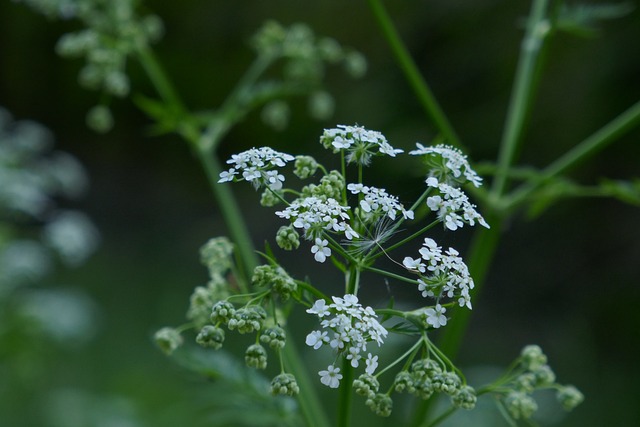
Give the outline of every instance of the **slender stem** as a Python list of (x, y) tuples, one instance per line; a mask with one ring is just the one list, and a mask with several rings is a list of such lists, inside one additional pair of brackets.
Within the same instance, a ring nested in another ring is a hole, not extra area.
[[(491, 221), (492, 229), (479, 229), (474, 236), (467, 260), (467, 265), (471, 275), (474, 279), (474, 288), (472, 291), (472, 300), (477, 304), (477, 297), (480, 293), (485, 282), (486, 276), (499, 242), (502, 228), (501, 221), (498, 217), (487, 217)], [(468, 325), (472, 312), (466, 309), (458, 308), (452, 309), (453, 314), (450, 320), (440, 336), (438, 342), (438, 346), (443, 353), (447, 354), (450, 359), (455, 360)]]
[(526, 120), (530, 112), (536, 80), (539, 70), (537, 66), (544, 41), (550, 30), (550, 24), (545, 20), (546, 11), (549, 0), (534, 0), (528, 20), (526, 32), (522, 44), (509, 106), (498, 158), (498, 170), (493, 183), (492, 192), (493, 199), (499, 199), (506, 189), (508, 173), (515, 158), (517, 149), (521, 140)]
[(213, 191), (214, 196), (237, 249), (240, 253), (243, 264), (241, 268), (248, 280), (253, 273), (254, 268), (259, 264), (258, 257), (254, 250), (254, 246), (239, 207), (228, 185), (222, 185), (217, 183), (222, 168), (215, 156), (202, 153), (199, 157), (200, 162), (204, 168)]
[(365, 262), (369, 260), (373, 260), (388, 252), (389, 252), (420, 236), (432, 228), (440, 222), (440, 220), (435, 220), (420, 230), (416, 232), (404, 239), (392, 245), (385, 249), (381, 249), (381, 252), (380, 252), (368, 257)]
[(534, 181), (530, 181), (524, 184), (516, 190), (506, 199), (505, 204), (507, 209), (512, 208), (523, 202), (537, 189), (546, 181), (560, 175), (586, 158), (595, 154), (628, 132), (640, 125), (640, 100), (614, 119), (560, 157), (544, 169), (541, 173), (540, 177)]
[(362, 266), (363, 270), (366, 270), (372, 272), (398, 280), (413, 284), (415, 285), (417, 282), (416, 280), (412, 279), (393, 273), (380, 269), (374, 267), (366, 266)]
[[(193, 147), (197, 157), (205, 170), (211, 188), (220, 208), (233, 240), (238, 246), (244, 263), (240, 268), (249, 279), (258, 261), (253, 244), (247, 232), (248, 228), (242, 219), (241, 211), (228, 187), (224, 185), (217, 184), (219, 174), (222, 170), (213, 149), (229, 128), (225, 125), (219, 128), (210, 144), (201, 144), (202, 134), (196, 126), (190, 120), (185, 120), (183, 127), (177, 130)], [(290, 342), (283, 350), (282, 355), (287, 365), (295, 375), (301, 391), (298, 397), (302, 414), (308, 426), (329, 427), (331, 424), (328, 419), (305, 366), (302, 362), (295, 346)], [(187, 114), (186, 109), (151, 50), (143, 49), (138, 52), (138, 58), (158, 92), (166, 103), (178, 109), (180, 115)]]
[(460, 140), (452, 126), (434, 96), (429, 86), (422, 76), (417, 66), (411, 57), (383, 5), (381, 0), (368, 0), (369, 6), (400, 67), (425, 111), (428, 116), (432, 119), (435, 125), (445, 138), (448, 143), (455, 146), (462, 147)]
[(399, 357), (393, 362), (377, 373), (376, 373), (375, 377), (377, 378), (386, 372), (406, 358), (410, 356), (410, 355), (418, 350), (423, 343), (423, 338), (421, 338), (409, 349), (405, 353)]
[(447, 418), (454, 413), (455, 413), (458, 408), (454, 406), (449, 407), (449, 408), (436, 418), (431, 421), (426, 421), (420, 426), (423, 427), (434, 427), (439, 424)]
[(351, 413), (353, 393), (353, 387), (352, 387), (354, 376), (354, 369), (351, 365), (350, 361), (343, 357), (342, 372), (343, 377), (340, 384), (338, 408), (338, 418), (337, 427), (349, 427), (351, 424)]
[(282, 356), (289, 371), (293, 373), (300, 388), (300, 393), (297, 398), (300, 405), (300, 409), (307, 426), (320, 427), (329, 427), (333, 424), (329, 420), (319, 398), (315, 392), (315, 385), (311, 380), (307, 372), (307, 369), (291, 340), (286, 340), (288, 341), (282, 351)]

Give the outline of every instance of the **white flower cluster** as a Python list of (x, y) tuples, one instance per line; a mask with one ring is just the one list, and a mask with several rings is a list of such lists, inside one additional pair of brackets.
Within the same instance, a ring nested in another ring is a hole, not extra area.
[(396, 149), (389, 144), (383, 134), (377, 131), (368, 130), (360, 126), (356, 126), (338, 125), (338, 128), (325, 129), (319, 141), (327, 148), (332, 148), (335, 153), (341, 150), (347, 150), (347, 162), (356, 162), (364, 165), (368, 164), (372, 155), (377, 154), (382, 154), (394, 157), (398, 154), (404, 151), (400, 149)]
[(360, 207), (366, 214), (372, 214), (376, 220), (378, 215), (387, 215), (391, 220), (395, 220), (398, 213), (401, 213), (405, 219), (414, 219), (414, 212), (410, 210), (405, 210), (402, 204), (398, 202), (398, 197), (389, 195), (386, 190), (373, 187), (366, 186), (362, 184), (348, 184), (347, 189), (353, 194), (363, 194), (364, 198), (360, 202)]
[[(306, 344), (316, 350), (326, 344), (339, 353), (344, 355), (354, 368), (358, 368), (363, 353), (367, 351), (367, 343), (374, 341), (380, 346), (389, 333), (377, 320), (377, 315), (371, 307), (363, 307), (355, 295), (348, 294), (343, 297), (332, 297), (333, 303), (327, 305), (325, 300), (317, 300), (307, 312), (318, 316), (321, 320), (321, 325), (324, 330), (313, 331), (306, 336)], [(325, 370), (319, 372), (322, 383), (332, 388), (338, 388), (341, 377), (339, 369), (331, 365)], [(367, 374), (373, 375), (378, 365), (378, 357), (368, 353), (365, 362), (366, 366), (365, 370)]]
[(315, 245), (311, 248), (317, 262), (324, 262), (327, 256), (331, 255), (327, 240), (321, 238), (322, 231), (330, 231), (338, 233), (343, 233), (346, 238), (350, 240), (359, 236), (348, 223), (350, 218), (347, 212), (349, 208), (341, 205), (339, 202), (332, 198), (324, 198), (313, 196), (294, 200), (288, 207), (281, 211), (275, 213), (281, 218), (292, 220), (292, 225), (296, 228), (304, 230), (305, 237), (310, 240), (314, 239)]
[[(439, 299), (444, 296), (451, 298), (457, 297), (459, 306), (466, 306), (471, 310), (470, 290), (474, 288), (474, 283), (466, 265), (455, 249), (451, 248), (443, 252), (441, 247), (431, 238), (425, 238), (423, 246), (419, 251), (421, 258), (413, 259), (409, 257), (404, 257), (403, 264), (407, 269), (421, 273), (421, 277), (418, 281), (418, 290), (422, 292), (422, 296)], [(438, 318), (444, 311), (436, 309)], [(439, 327), (432, 323), (427, 320), (432, 326)], [(425, 274), (429, 274), (428, 278)]]
[(426, 181), (428, 187), (437, 188), (441, 195), (431, 196), (427, 198), (427, 206), (433, 211), (437, 212), (439, 219), (443, 221), (447, 229), (454, 231), (463, 227), (465, 223), (474, 226), (476, 222), (489, 229), (490, 227), (483, 217), (476, 211), (476, 206), (470, 203), (467, 195), (460, 189), (452, 186), (443, 182), (439, 182), (435, 177), (429, 177)]
[(410, 155), (419, 155), (438, 156), (442, 158), (444, 165), (452, 174), (455, 179), (460, 181), (462, 176), (464, 176), (464, 180), (470, 182), (476, 187), (480, 187), (482, 184), (482, 179), (471, 167), (466, 156), (459, 150), (453, 147), (441, 144), (434, 146), (430, 146), (426, 147), (418, 143), (417, 144), (418, 149), (409, 152)]
[[(262, 147), (260, 148), (253, 148), (238, 154), (234, 154), (226, 163), (234, 166), (228, 170), (220, 173), (219, 183), (245, 180), (252, 183), (257, 188), (266, 185), (273, 190), (280, 190), (285, 179), (275, 168), (285, 167), (286, 163), (295, 160), (294, 156), (274, 150), (269, 147)], [(242, 178), (235, 177), (241, 172)]]

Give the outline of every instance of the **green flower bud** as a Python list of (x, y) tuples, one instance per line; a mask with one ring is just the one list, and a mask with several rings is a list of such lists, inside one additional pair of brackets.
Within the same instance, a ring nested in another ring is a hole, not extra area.
[(541, 348), (536, 345), (527, 345), (521, 352), (521, 362), (524, 368), (528, 370), (533, 371), (541, 366), (545, 365), (547, 362), (547, 356), (543, 353)]
[(260, 344), (255, 344), (248, 347), (245, 353), (245, 362), (248, 367), (259, 369), (265, 369), (267, 365), (267, 355), (266, 350)]
[(532, 373), (528, 372), (520, 375), (514, 379), (515, 388), (518, 390), (526, 393), (530, 393), (534, 391), (536, 387), (537, 381), (536, 376)]
[(452, 397), (452, 402), (454, 406), (460, 408), (470, 410), (474, 409), (477, 401), (477, 396), (475, 390), (471, 387), (466, 385), (459, 388), (456, 393)]
[(309, 96), (308, 103), (308, 110), (311, 117), (317, 120), (324, 120), (328, 119), (333, 115), (335, 108), (335, 102), (333, 97), (325, 91), (315, 91)]
[(270, 102), (264, 106), (261, 113), (261, 117), (264, 123), (278, 131), (284, 130), (288, 125), (290, 114), (290, 109), (287, 103), (278, 100)]
[(295, 160), (294, 167), (294, 174), (301, 179), (306, 179), (314, 175), (317, 170), (318, 166), (317, 162), (314, 158), (310, 156), (306, 156), (298, 155)]
[(260, 330), (267, 315), (266, 311), (261, 306), (253, 305), (236, 310), (232, 318), (228, 321), (227, 325), (230, 330), (237, 329), (239, 333), (243, 334), (255, 332)]
[(272, 395), (281, 395), (294, 396), (299, 393), (299, 387), (294, 376), (288, 373), (282, 373), (273, 378), (271, 382), (270, 391)]
[(211, 310), (210, 319), (213, 324), (227, 324), (235, 315), (236, 311), (232, 303), (225, 301), (219, 301), (213, 305)]
[(277, 326), (273, 326), (268, 328), (264, 331), (260, 337), (260, 341), (268, 345), (271, 349), (275, 350), (282, 349), (285, 345), (286, 337), (286, 333), (283, 328)]
[(373, 398), (379, 390), (379, 383), (375, 377), (371, 375), (367, 374), (361, 374), (353, 383), (353, 387), (357, 394), (370, 398)]
[(584, 396), (575, 386), (569, 385), (560, 388), (557, 392), (556, 397), (559, 402), (565, 410), (569, 411), (573, 409), (581, 403), (584, 399)]
[(88, 127), (96, 132), (101, 133), (105, 133), (109, 131), (113, 128), (114, 122), (113, 117), (109, 108), (103, 105), (96, 105), (90, 109), (87, 113), (86, 118), (86, 123)]
[(400, 371), (396, 376), (394, 382), (394, 388), (396, 392), (400, 392), (415, 393), (416, 389), (413, 375), (406, 371)]
[(536, 379), (536, 387), (542, 387), (549, 386), (555, 383), (556, 378), (555, 374), (552, 370), (548, 365), (544, 365), (539, 367), (532, 372)]
[(346, 70), (349, 75), (354, 78), (360, 78), (366, 73), (367, 69), (367, 61), (365, 57), (361, 53), (354, 51), (350, 51), (345, 57), (345, 62), (344, 62)]
[(126, 74), (120, 71), (113, 71), (108, 73), (105, 77), (104, 82), (105, 90), (109, 93), (117, 97), (123, 97), (128, 95), (130, 90), (130, 84), (129, 79)]
[(366, 400), (366, 404), (376, 415), (386, 417), (390, 415), (392, 411), (393, 403), (391, 398), (385, 394), (378, 393), (371, 397)]
[(261, 287), (269, 287), (285, 301), (290, 297), (291, 293), (297, 291), (297, 285), (293, 279), (287, 274), (285, 270), (278, 266), (268, 265), (262, 265), (255, 268), (252, 278), (252, 284)]
[(441, 367), (435, 360), (431, 359), (420, 359), (412, 364), (411, 370), (415, 378), (423, 378), (427, 377), (431, 378), (434, 376), (443, 372)]
[(515, 419), (529, 419), (538, 408), (536, 401), (530, 396), (522, 392), (516, 391), (512, 391), (504, 398), (504, 404), (511, 416)]
[(276, 242), (280, 248), (286, 250), (290, 250), (297, 249), (300, 244), (300, 236), (293, 226), (281, 226), (276, 235)]
[[(261, 196), (260, 205), (264, 207), (271, 207), (275, 206), (280, 203), (281, 203), (281, 200), (274, 194), (274, 190), (269, 189), (265, 189), (262, 194)], [(278, 192), (277, 189), (276, 192)]]
[(415, 394), (419, 397), (424, 400), (428, 400), (432, 396), (435, 391), (435, 389), (432, 381), (429, 377), (417, 378), (414, 375), (414, 380), (413, 384), (415, 389)]
[(343, 57), (343, 50), (339, 43), (335, 39), (324, 37), (318, 41), (318, 48), (322, 57), (329, 62), (334, 63), (340, 61)]
[(183, 344), (183, 339), (179, 332), (175, 328), (165, 327), (157, 331), (154, 336), (154, 339), (159, 348), (166, 354), (169, 355), (179, 347)]
[(203, 347), (212, 348), (216, 350), (221, 349), (224, 342), (225, 336), (224, 330), (216, 326), (206, 325), (201, 330), (197, 336), (195, 341)]
[(231, 256), (233, 252), (233, 244), (225, 237), (217, 237), (211, 239), (204, 245), (200, 248), (200, 256), (202, 264), (208, 268), (212, 276), (216, 274), (221, 274), (227, 271), (231, 266)]
[(432, 378), (433, 386), (435, 390), (452, 396), (456, 394), (458, 390), (461, 386), (461, 381), (459, 376), (453, 372), (444, 372), (439, 374), (435, 374)]

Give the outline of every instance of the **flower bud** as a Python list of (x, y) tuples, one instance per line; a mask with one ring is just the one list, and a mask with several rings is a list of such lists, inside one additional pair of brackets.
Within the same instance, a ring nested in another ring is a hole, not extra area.
[(224, 330), (218, 327), (210, 325), (207, 325), (202, 328), (200, 332), (196, 338), (196, 342), (202, 346), (208, 348), (212, 348), (216, 350), (222, 348), (225, 336)]
[(388, 395), (379, 393), (371, 397), (366, 400), (366, 404), (375, 414), (380, 416), (387, 417), (391, 414), (393, 405), (392, 399)]
[(159, 348), (166, 354), (169, 355), (179, 347), (183, 344), (183, 339), (179, 332), (175, 328), (165, 327), (155, 332), (154, 339)]
[(400, 371), (396, 376), (394, 382), (394, 388), (396, 392), (405, 392), (412, 393), (416, 392), (416, 389), (413, 375), (406, 371)]
[(276, 235), (276, 242), (280, 248), (286, 250), (290, 250), (297, 249), (300, 244), (300, 236), (298, 232), (291, 226), (281, 226)]
[(538, 408), (536, 401), (530, 396), (524, 393), (517, 391), (511, 391), (504, 400), (504, 404), (511, 416), (515, 419), (529, 419)]
[(248, 347), (245, 353), (245, 362), (248, 367), (259, 369), (265, 369), (267, 365), (267, 355), (266, 350), (260, 344), (255, 344)]
[(294, 376), (288, 373), (282, 373), (273, 378), (272, 383), (271, 381), (270, 391), (272, 395), (281, 395), (294, 396), (299, 393), (299, 387)]
[(475, 390), (471, 387), (466, 385), (459, 388), (456, 393), (452, 397), (452, 402), (454, 406), (460, 408), (469, 410), (474, 409), (476, 404), (477, 398)]
[(569, 411), (573, 409), (581, 403), (584, 399), (584, 396), (575, 386), (569, 385), (561, 387), (557, 392), (556, 397), (561, 404), (565, 410)]
[(375, 396), (379, 389), (379, 383), (375, 377), (371, 375), (367, 374), (361, 374), (353, 383), (353, 387), (358, 395), (359, 395), (371, 398)]
[(232, 319), (236, 312), (233, 304), (227, 301), (219, 301), (213, 305), (210, 317), (211, 322), (214, 324), (220, 324), (218, 323), (226, 324)]
[(285, 330), (278, 326), (273, 326), (265, 330), (260, 337), (260, 341), (268, 345), (274, 350), (280, 349), (285, 346), (286, 336)]
[(547, 356), (543, 353), (541, 348), (536, 345), (527, 345), (521, 352), (521, 357), (522, 365), (528, 370), (533, 371), (541, 366), (545, 365), (547, 362)]

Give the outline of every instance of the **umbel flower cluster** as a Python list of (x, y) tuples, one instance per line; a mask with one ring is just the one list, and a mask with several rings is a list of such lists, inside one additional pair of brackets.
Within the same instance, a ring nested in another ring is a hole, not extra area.
[[(286, 343), (286, 320), (294, 305), (302, 305), (304, 313), (316, 316), (320, 326), (309, 331), (304, 341), (309, 348), (327, 354), (326, 364), (318, 370), (319, 383), (330, 388), (352, 388), (365, 399), (365, 404), (378, 415), (389, 416), (393, 407), (392, 393), (409, 393), (425, 400), (438, 393), (449, 396), (454, 408), (473, 409), (478, 395), (491, 392), (514, 420), (531, 416), (530, 393), (537, 388), (557, 388), (559, 398), (567, 409), (582, 400), (575, 388), (559, 386), (545, 364), (527, 365), (520, 361), (533, 359), (528, 349), (516, 364), (520, 368), (509, 372), (500, 382), (477, 391), (467, 383), (463, 374), (429, 338), (433, 331), (446, 326), (450, 315), (457, 310), (472, 309), (473, 279), (460, 253), (451, 247), (445, 249), (427, 232), (438, 225), (448, 233), (475, 226), (490, 227), (464, 191), (465, 186), (480, 187), (482, 181), (461, 151), (444, 145), (426, 146), (420, 144), (408, 154), (421, 158), (426, 166), (423, 186), (409, 203), (388, 191), (365, 183), (363, 170), (376, 158), (392, 160), (402, 155), (403, 150), (394, 148), (382, 133), (357, 126), (342, 125), (324, 131), (320, 138), (321, 145), (339, 157), (339, 167), (332, 171), (310, 156), (283, 153), (268, 147), (253, 148), (234, 155), (226, 162), (230, 167), (219, 175), (219, 184), (247, 181), (262, 194), (259, 202), (284, 223), (276, 233), (275, 241), (280, 249), (290, 251), (306, 248), (308, 256), (324, 267), (336, 267), (344, 276), (344, 293), (327, 296), (325, 288), (290, 276), (278, 262), (274, 252), (269, 246), (263, 255), (266, 264), (256, 267), (250, 280), (243, 279), (231, 261), (232, 245), (224, 239), (213, 239), (203, 249), (203, 260), (209, 268), (212, 280), (208, 287), (196, 289), (188, 315), (199, 332), (195, 341), (211, 349), (221, 349), (229, 332), (255, 336), (246, 350), (245, 361), (250, 368), (268, 369), (268, 348), (280, 359), (280, 370), (271, 383), (272, 394), (295, 395), (300, 389), (280, 354)], [(405, 310), (396, 309), (390, 302), (383, 302), (377, 309), (362, 303), (368, 299), (360, 279), (365, 272), (367, 276), (367, 289), (378, 283), (412, 288), (416, 296)], [(398, 358), (387, 360), (389, 352), (384, 351), (385, 342), (392, 332), (416, 337), (414, 344)], [(168, 352), (178, 348), (181, 330), (165, 329), (156, 337)], [(301, 184), (291, 187), (288, 167)], [(386, 390), (381, 391), (381, 379), (390, 380)], [(383, 375), (396, 369), (395, 375)]]

